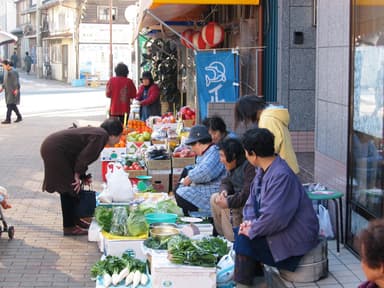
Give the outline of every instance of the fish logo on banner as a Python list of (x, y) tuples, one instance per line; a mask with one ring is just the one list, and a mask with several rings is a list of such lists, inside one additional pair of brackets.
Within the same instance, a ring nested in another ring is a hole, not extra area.
[(238, 55), (230, 51), (221, 51), (217, 52), (209, 51), (201, 51), (196, 54), (196, 67), (197, 85), (199, 105), (200, 119), (206, 118), (207, 113), (208, 103), (213, 102), (235, 102), (238, 97)]

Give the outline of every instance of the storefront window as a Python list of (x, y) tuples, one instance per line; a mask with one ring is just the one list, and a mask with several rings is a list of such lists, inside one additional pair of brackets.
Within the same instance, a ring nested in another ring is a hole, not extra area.
[(353, 39), (352, 60), (353, 73), (351, 78), (353, 82), (352, 96), (353, 111), (351, 119), (352, 134), (351, 138), (350, 161), (351, 165), (349, 182), (350, 200), (349, 218), (350, 222), (347, 240), (349, 245), (356, 248), (355, 237), (367, 224), (370, 219), (384, 217), (384, 179), (383, 175), (384, 165), (383, 139), (384, 125), (383, 117), (384, 87), (384, 5), (383, 1), (371, 0), (356, 0), (352, 8), (353, 14), (352, 35)]

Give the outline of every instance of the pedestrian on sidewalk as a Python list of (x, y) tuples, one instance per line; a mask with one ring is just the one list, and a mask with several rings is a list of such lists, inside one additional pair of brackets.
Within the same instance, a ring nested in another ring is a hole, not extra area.
[(111, 99), (110, 104), (109, 115), (112, 117), (118, 117), (122, 123), (124, 124), (125, 113), (129, 117), (130, 109), (131, 99), (135, 99), (137, 91), (132, 79), (128, 78), (129, 70), (126, 64), (120, 62), (115, 68), (115, 72), (116, 76), (111, 78), (108, 82), (106, 86), (106, 96)]
[(87, 235), (89, 224), (77, 215), (78, 197), (82, 183), (81, 179), (86, 179), (86, 173), (88, 166), (98, 158), (100, 153), (106, 144), (113, 146), (119, 142), (123, 128), (121, 122), (116, 118), (109, 118), (102, 123), (100, 127), (89, 127), (71, 128), (54, 133), (48, 136), (42, 143), (40, 152), (44, 163), (44, 168), (45, 174), (42, 189), (50, 193), (58, 192), (60, 195), (63, 221), (63, 232), (64, 236), (77, 235)]
[(33, 60), (32, 58), (29, 54), (28, 52), (25, 52), (24, 62), (25, 66), (25, 69), (28, 75), (30, 73), (32, 62), (33, 64)]
[(378, 219), (370, 222), (367, 228), (362, 231), (359, 236), (360, 246), (361, 265), (364, 273), (367, 279), (367, 281), (360, 285), (359, 288), (380, 288), (384, 287), (384, 219)]
[(12, 54), (11, 58), (12, 65), (16, 70), (18, 62), (18, 57), (16, 51), (14, 51), (13, 56)]
[(6, 119), (0, 123), (5, 124), (11, 124), (11, 115), (13, 110), (17, 116), (16, 122), (22, 121), (22, 116), (17, 107), (20, 103), (20, 89), (19, 76), (17, 71), (11, 67), (11, 62), (7, 60), (3, 60), (2, 62), (4, 73), (4, 78), (2, 87), (0, 89), (0, 94), (4, 89), (5, 93), (5, 99), (7, 107)]

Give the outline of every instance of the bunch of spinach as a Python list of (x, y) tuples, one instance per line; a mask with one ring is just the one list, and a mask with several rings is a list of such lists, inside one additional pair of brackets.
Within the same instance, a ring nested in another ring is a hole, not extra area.
[(194, 240), (188, 239), (176, 242), (168, 248), (168, 259), (172, 262), (178, 264), (183, 264), (196, 266), (211, 267), (215, 267), (220, 258), (228, 253), (229, 249), (228, 249), (226, 241), (220, 238), (212, 237), (207, 237), (200, 240)]

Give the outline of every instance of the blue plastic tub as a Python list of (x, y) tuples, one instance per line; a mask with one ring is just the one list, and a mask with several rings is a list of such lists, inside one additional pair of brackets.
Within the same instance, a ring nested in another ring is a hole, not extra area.
[(145, 215), (146, 220), (148, 224), (159, 223), (175, 223), (177, 219), (177, 214), (169, 213), (149, 213)]

